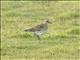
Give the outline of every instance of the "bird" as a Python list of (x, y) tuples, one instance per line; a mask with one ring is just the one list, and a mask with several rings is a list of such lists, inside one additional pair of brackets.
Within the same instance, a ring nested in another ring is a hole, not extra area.
[(42, 35), (47, 32), (48, 28), (48, 24), (52, 24), (53, 23), (49, 20), (44, 21), (46, 22), (40, 24), (28, 29), (26, 29), (23, 31), (29, 32), (33, 32), (34, 34), (35, 35), (36, 35), (39, 40), (41, 36)]

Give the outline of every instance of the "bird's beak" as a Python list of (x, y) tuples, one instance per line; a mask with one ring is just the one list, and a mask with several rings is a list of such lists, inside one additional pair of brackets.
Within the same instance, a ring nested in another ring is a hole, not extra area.
[(53, 23), (51, 22), (47, 22), (51, 24)]

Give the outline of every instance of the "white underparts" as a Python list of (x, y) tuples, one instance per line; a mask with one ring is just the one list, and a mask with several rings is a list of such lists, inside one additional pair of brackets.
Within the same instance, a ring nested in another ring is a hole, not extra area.
[(40, 36), (46, 32), (48, 31), (46, 30), (47, 31), (41, 30), (43, 31), (37, 31), (33, 33)]

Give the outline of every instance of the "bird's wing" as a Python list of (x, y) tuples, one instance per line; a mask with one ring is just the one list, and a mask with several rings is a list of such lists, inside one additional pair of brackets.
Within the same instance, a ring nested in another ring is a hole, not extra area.
[(38, 25), (33, 27), (25, 30), (25, 31), (36, 32), (34, 31), (39, 31), (44, 28), (46, 24), (40, 24)]
[(45, 24), (42, 24), (35, 26), (34, 29), (35, 30), (39, 31), (45, 27), (47, 25)]

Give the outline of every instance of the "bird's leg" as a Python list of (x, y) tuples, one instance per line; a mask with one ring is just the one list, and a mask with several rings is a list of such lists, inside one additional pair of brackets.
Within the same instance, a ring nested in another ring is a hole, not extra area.
[(40, 41), (40, 36), (38, 35), (36, 35), (38, 38)]
[(40, 36), (34, 33), (34, 35), (36, 35), (39, 40), (40, 38)]

